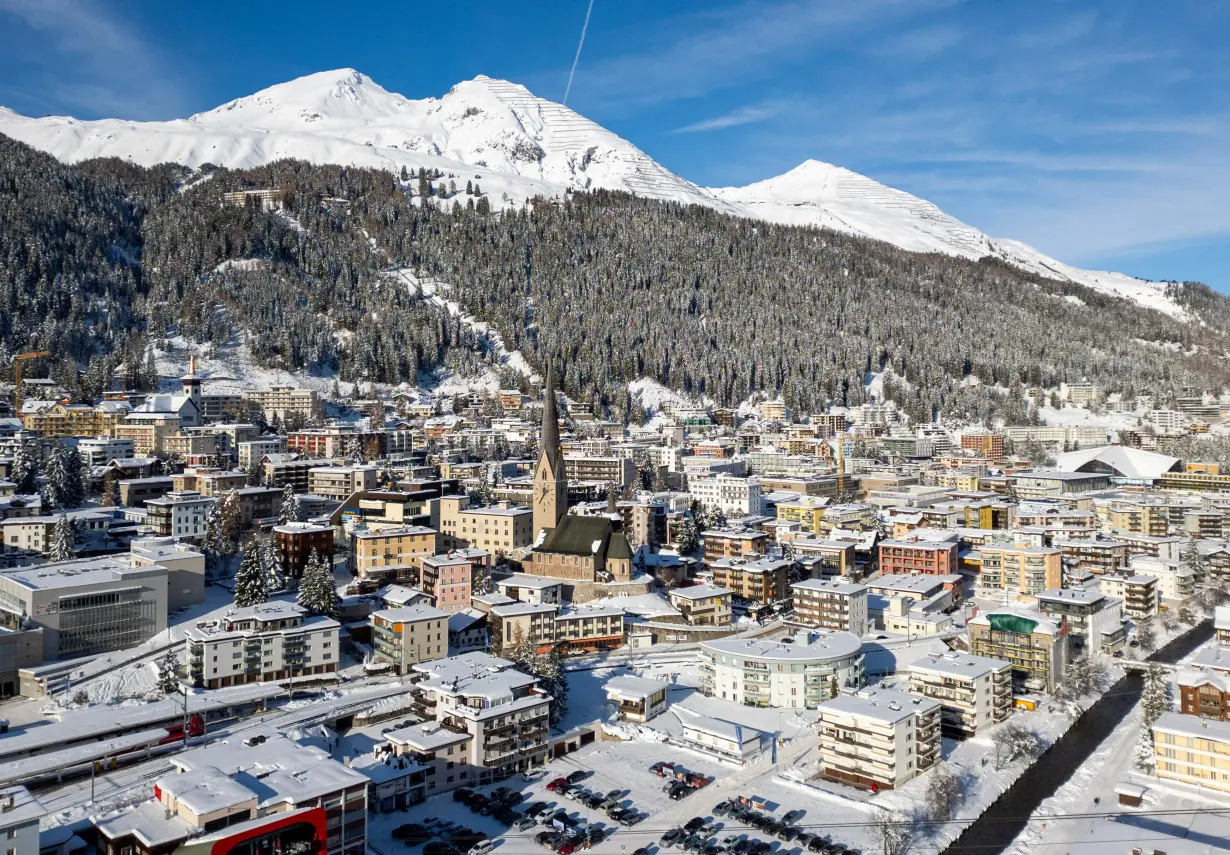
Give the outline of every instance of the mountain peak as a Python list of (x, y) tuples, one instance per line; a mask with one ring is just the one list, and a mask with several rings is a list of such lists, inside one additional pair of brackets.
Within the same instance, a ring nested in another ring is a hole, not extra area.
[(249, 125), (258, 120), (272, 116), (287, 118), (295, 116), (308, 123), (327, 119), (347, 119), (364, 118), (396, 112), (406, 100), (402, 96), (390, 93), (366, 75), (352, 68), (343, 68), (310, 74), (265, 88), (251, 95), (238, 98), (209, 111), (191, 116), (192, 121), (208, 123), (241, 124)]

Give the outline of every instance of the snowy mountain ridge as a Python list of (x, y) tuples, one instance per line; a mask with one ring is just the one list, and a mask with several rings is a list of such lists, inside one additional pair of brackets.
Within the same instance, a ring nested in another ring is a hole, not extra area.
[(207, 163), (234, 168), (249, 168), (283, 158), (388, 169), (436, 169), (478, 182), (495, 207), (521, 203), (532, 196), (558, 196), (569, 190), (617, 189), (650, 198), (704, 205), (729, 214), (785, 224), (823, 226), (884, 241), (909, 251), (936, 252), (972, 259), (992, 255), (1036, 275), (1070, 281), (1181, 317), (1184, 312), (1165, 295), (1165, 286), (1119, 274), (1081, 270), (1052, 259), (1020, 242), (991, 238), (925, 201), (843, 168), (811, 159), (782, 175), (742, 187), (705, 189), (667, 170), (634, 145), (570, 109), (532, 94), (522, 85), (481, 76), (457, 84), (442, 97), (413, 100), (387, 90), (353, 68), (317, 73), (276, 85), (187, 118), (157, 123), (109, 119), (86, 122), (68, 117), (29, 118), (0, 106), (0, 131), (69, 163), (97, 157), (117, 157), (147, 166), (170, 161), (195, 168)]

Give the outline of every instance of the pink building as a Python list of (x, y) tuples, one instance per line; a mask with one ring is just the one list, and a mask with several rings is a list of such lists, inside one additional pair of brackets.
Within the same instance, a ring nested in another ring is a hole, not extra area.
[(423, 557), (420, 588), (426, 593), (434, 597), (436, 608), (450, 614), (456, 613), (470, 607), (473, 575), (473, 565), (468, 558), (452, 554)]

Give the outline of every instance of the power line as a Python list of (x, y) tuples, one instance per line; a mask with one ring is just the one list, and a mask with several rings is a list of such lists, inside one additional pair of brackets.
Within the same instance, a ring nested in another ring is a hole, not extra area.
[(575, 56), (570, 71), (564, 95), (562, 100), (562, 104), (566, 105), (577, 66), (587, 31), (588, 26), (592, 12), (594, 0), (589, 0), (587, 11)]

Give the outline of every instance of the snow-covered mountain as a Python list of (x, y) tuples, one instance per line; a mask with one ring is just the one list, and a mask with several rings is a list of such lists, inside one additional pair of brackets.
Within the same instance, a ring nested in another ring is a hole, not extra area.
[(194, 167), (207, 163), (236, 168), (253, 167), (283, 157), (391, 169), (437, 168), (464, 181), (476, 179), (495, 207), (522, 202), (526, 198), (594, 188), (626, 190), (645, 197), (705, 205), (725, 212), (779, 223), (824, 226), (885, 241), (910, 251), (939, 252), (970, 258), (993, 255), (1033, 273), (1078, 283), (1180, 316), (1180, 308), (1165, 297), (1164, 286), (1119, 274), (1085, 271), (1065, 265), (1019, 242), (994, 239), (942, 212), (935, 205), (842, 168), (810, 160), (783, 175), (739, 188), (704, 189), (669, 171), (632, 144), (562, 105), (535, 96), (523, 86), (482, 76), (458, 84), (442, 97), (412, 100), (388, 91), (352, 68), (318, 73), (277, 85), (185, 119), (146, 123), (121, 120), (80, 121), (69, 117), (28, 118), (0, 106), (0, 131), (68, 162), (100, 157), (120, 157), (146, 166), (170, 161)]

